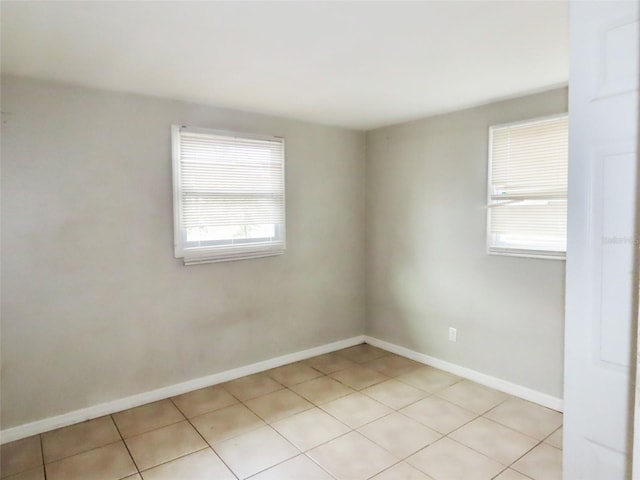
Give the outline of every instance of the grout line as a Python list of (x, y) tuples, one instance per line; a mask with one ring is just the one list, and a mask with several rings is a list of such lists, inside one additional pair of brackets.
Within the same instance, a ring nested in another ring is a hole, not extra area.
[(45, 464), (45, 460), (43, 443), (41, 434), (38, 434), (42, 459), (42, 470), (43, 472), (44, 480), (47, 480), (47, 474)]
[[(208, 447), (220, 460), (234, 477), (239, 478), (236, 474), (224, 460), (215, 450), (213, 447), (193, 424), (189, 418), (188, 419), (185, 414), (185, 419), (189, 424), (202, 439)], [(172, 398), (168, 398), (179, 411), (180, 411), (178, 407), (175, 403)], [(190, 453), (196, 453), (195, 451)], [(234, 396), (228, 392), (227, 393)], [(221, 408), (226, 408), (225, 406)], [(225, 392), (227, 391), (223, 389)], [(217, 409), (220, 410), (222, 409)], [(217, 410), (212, 410), (215, 411)], [(200, 451), (202, 450), (197, 450)]]
[(269, 424), (265, 425), (269, 427), (278, 435), (290, 445), (299, 452), (298, 454), (263, 469), (247, 477), (248, 479), (257, 475), (265, 471), (275, 467), (301, 455), (304, 455), (304, 452), (302, 451), (295, 445)]
[(202, 451), (211, 449), (211, 447), (207, 445), (206, 447), (200, 448), (196, 450), (162, 462), (140, 471), (138, 471), (138, 473), (141, 477), (143, 474), (143, 472), (148, 472), (148, 471), (160, 466), (165, 465), (174, 461), (184, 458), (188, 456)]
[[(182, 411), (172, 402), (178, 412), (184, 418), (175, 421), (145, 430), (141, 432), (136, 433), (125, 438), (122, 434), (113, 416), (117, 414), (123, 412), (115, 412), (114, 414), (110, 414), (113, 422), (116, 426), (117, 430), (125, 444), (127, 439), (131, 439), (145, 434), (150, 433), (163, 428), (171, 426), (184, 421), (186, 417)], [(171, 400), (169, 399), (165, 399), (163, 400), (155, 401), (125, 410), (124, 411), (132, 410), (138, 408), (144, 407), (154, 403), (164, 402), (166, 400)]]
[[(58, 458), (49, 462), (44, 463), (44, 465), (47, 465), (63, 461), (76, 456), (90, 452), (94, 450), (116, 444), (121, 441), (122, 441), (122, 437), (120, 439), (110, 442), (96, 446), (86, 450), (79, 451), (70, 455), (64, 457)], [(65, 426), (61, 428), (66, 428)], [(43, 433), (48, 433), (47, 431)], [(28, 438), (30, 437), (25, 437)], [(44, 457), (43, 460), (44, 462)]]
[(303, 455), (322, 470), (327, 473), (330, 477), (337, 480), (337, 477), (335, 476), (324, 467), (317, 462), (305, 452), (304, 451)]
[(121, 440), (125, 447), (136, 469), (137, 473), (141, 476), (141, 472), (123, 436), (119, 428), (112, 415), (109, 415), (109, 416), (117, 431), (119, 435)]

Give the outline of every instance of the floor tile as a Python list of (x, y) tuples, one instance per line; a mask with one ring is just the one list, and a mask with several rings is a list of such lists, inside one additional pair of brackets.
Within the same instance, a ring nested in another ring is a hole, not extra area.
[(214, 443), (232, 438), (258, 428), (265, 426), (265, 422), (261, 419), (245, 406), (241, 404), (234, 405), (190, 419), (193, 425), (209, 444), (213, 445)]
[(118, 480), (138, 472), (123, 442), (119, 442), (104, 446), (75, 455), (46, 465), (46, 474), (47, 480)]
[(48, 463), (105, 445), (119, 441), (121, 438), (110, 416), (105, 416), (42, 434), (42, 444), (45, 463)]
[(365, 343), (364, 343), (339, 351), (339, 354), (357, 363), (361, 363), (376, 359), (391, 353)]
[(295, 446), (302, 451), (306, 451), (346, 433), (352, 430), (319, 408), (314, 408), (271, 424), (275, 429)]
[(115, 423), (123, 438), (126, 438), (184, 420), (184, 417), (169, 399), (148, 404), (113, 414), (112, 416)]
[(241, 401), (245, 401), (253, 398), (273, 392), (285, 388), (280, 384), (267, 375), (263, 373), (256, 374), (240, 378), (223, 384), (224, 389)]
[(125, 441), (139, 469), (145, 470), (160, 464), (207, 447), (206, 443), (197, 432), (187, 421), (184, 421), (126, 439)]
[(443, 434), (447, 434), (474, 419), (477, 415), (445, 400), (435, 397), (429, 397), (404, 408), (400, 412), (417, 421)]
[(313, 449), (307, 453), (310, 457), (338, 480), (362, 480), (367, 479), (397, 462), (396, 458), (357, 432), (352, 432), (347, 434)]
[(404, 458), (414, 453), (439, 439), (442, 435), (432, 430), (418, 422), (398, 413), (393, 413), (361, 427), (358, 431), (378, 445), (391, 453), (398, 458)]
[(484, 415), (488, 418), (539, 440), (542, 440), (562, 425), (562, 414), (553, 410), (516, 398), (511, 398), (506, 401)]
[(463, 380), (437, 393), (437, 395), (470, 411), (480, 414), (482, 414), (509, 398), (509, 395), (483, 386), (467, 380)]
[(3, 479), (7, 476), (34, 469), (36, 467), (43, 464), (40, 436), (36, 435), (5, 444), (0, 447), (0, 473)]
[(351, 367), (357, 364), (337, 352), (333, 352), (312, 358), (305, 361), (306, 364), (319, 371), (325, 374), (328, 374)]
[(295, 363), (276, 368), (266, 372), (265, 373), (275, 380), (283, 385), (290, 387), (297, 384), (322, 376), (322, 373), (302, 362)]
[(142, 472), (143, 480), (175, 480), (179, 479), (198, 480), (236, 480), (236, 478), (215, 453), (209, 448), (207, 448), (153, 468)]
[(269, 423), (277, 421), (313, 407), (313, 405), (309, 402), (290, 390), (284, 389), (246, 401), (245, 405), (265, 421)]
[(407, 462), (437, 480), (490, 480), (505, 468), (504, 466), (448, 438), (443, 438), (407, 459)]
[(314, 462), (304, 455), (299, 455), (252, 477), (250, 480), (333, 480), (333, 478)]
[(395, 465), (372, 478), (371, 480), (433, 480), (429, 477), (404, 461)]
[(321, 408), (331, 415), (352, 428), (357, 428), (392, 412), (390, 408), (360, 393), (354, 393), (322, 405)]
[(392, 379), (387, 381), (374, 385), (363, 390), (361, 392), (394, 409), (400, 409), (428, 396), (428, 393), (405, 383)]
[(542, 443), (535, 448), (530, 452), (511, 466), (511, 468), (535, 480), (562, 480), (562, 451), (546, 444)]
[(533, 448), (538, 442), (538, 441), (521, 433), (501, 425), (485, 418), (479, 417), (471, 422), (450, 434), (449, 437), (505, 465), (509, 465)]
[(172, 398), (174, 403), (187, 418), (191, 418), (206, 413), (235, 404), (237, 401), (232, 395), (219, 385), (213, 386), (197, 390)]
[(218, 453), (223, 460), (239, 478), (244, 479), (293, 457), (301, 452), (269, 426), (265, 426), (247, 433), (219, 443), (214, 446), (214, 450)]
[(167, 479), (266, 480), (560, 480), (562, 467), (562, 414), (365, 344), (239, 379), (42, 434), (1, 446), (1, 480), (46, 480), (83, 480), (162, 480)]
[(32, 469), (6, 477), (1, 477), (5, 480), (45, 480), (44, 467), (42, 465)]
[(544, 442), (559, 449), (563, 450), (563, 428), (561, 427), (558, 429), (544, 440)]
[(354, 366), (331, 374), (331, 377), (348, 386), (356, 390), (360, 390), (375, 384), (388, 380), (390, 378), (375, 370), (359, 365)]
[(462, 380), (461, 378), (443, 371), (427, 366), (423, 366), (401, 375), (395, 378), (403, 382), (430, 393), (435, 393), (448, 387)]
[(424, 365), (401, 356), (393, 354), (389, 354), (367, 362), (363, 365), (380, 372), (390, 377), (394, 377), (411, 371)]
[(317, 405), (328, 402), (347, 395), (355, 391), (330, 377), (319, 377), (319, 378), (293, 386), (291, 389), (309, 401)]
[(511, 469), (507, 469), (495, 478), (495, 480), (531, 480), (530, 478), (523, 475)]

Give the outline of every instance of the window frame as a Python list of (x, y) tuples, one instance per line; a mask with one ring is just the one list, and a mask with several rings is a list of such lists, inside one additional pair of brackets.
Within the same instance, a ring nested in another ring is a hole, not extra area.
[[(486, 217), (486, 235), (485, 248), (488, 255), (517, 257), (566, 261), (566, 246), (564, 251), (539, 250), (530, 248), (500, 247), (492, 246), (491, 213), (493, 207), (491, 207), (492, 199), (493, 134), (494, 129), (541, 122), (565, 117), (569, 119), (568, 111), (560, 113), (537, 117), (505, 123), (490, 125), (488, 131), (488, 147), (486, 205), (487, 214)], [(568, 193), (568, 184), (567, 186), (567, 195)]]
[[(286, 252), (286, 147), (284, 137), (218, 129), (192, 127), (180, 124), (173, 124), (171, 128), (171, 135), (174, 235), (174, 258), (182, 258), (185, 265), (223, 262), (281, 255)], [(235, 243), (229, 243), (222, 240), (205, 241), (208, 245), (198, 246), (187, 246), (186, 234), (183, 218), (181, 166), (181, 144), (180, 135), (183, 130), (197, 134), (212, 135), (251, 140), (277, 141), (282, 144), (281, 173), (282, 183), (282, 222), (275, 225), (276, 241), (263, 239), (240, 239)]]

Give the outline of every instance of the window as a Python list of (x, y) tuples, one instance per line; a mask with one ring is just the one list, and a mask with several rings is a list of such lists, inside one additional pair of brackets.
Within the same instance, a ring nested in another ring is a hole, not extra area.
[(551, 258), (565, 258), (566, 248), (568, 137), (568, 115), (562, 115), (490, 127), (489, 152), (488, 220), (488, 253)]
[(252, 258), (282, 254), (285, 249), (284, 142), (283, 138), (240, 134), (230, 132), (201, 129), (173, 125), (172, 130), (174, 200), (174, 229), (175, 257), (184, 259), (185, 265)]

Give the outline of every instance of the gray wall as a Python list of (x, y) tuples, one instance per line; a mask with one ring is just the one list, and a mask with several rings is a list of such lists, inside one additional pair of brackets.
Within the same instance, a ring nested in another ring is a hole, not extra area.
[[(567, 111), (567, 90), (560, 89), (372, 131), (367, 136), (367, 221), (368, 235), (367, 277), (368, 285), (367, 332), (372, 336), (561, 398), (563, 378), (564, 261), (486, 255), (487, 136), (489, 125), (520, 120)], [(447, 336), (450, 325), (458, 329), (458, 343), (449, 342)]]
[[(364, 307), (365, 133), (276, 118), (146, 97), (70, 87), (11, 77), (2, 80), (2, 171), (2, 429), (356, 335), (364, 332)], [(279, 135), (286, 137), (287, 210), (288, 250), (284, 256), (186, 267), (173, 254), (170, 125), (174, 123)]]
[[(368, 334), (559, 397), (562, 393), (564, 262), (485, 255), (486, 158), (488, 125), (566, 111), (566, 89), (494, 104), (365, 133), (283, 119), (141, 96), (105, 92), (12, 77), (2, 78), (2, 271), (2, 429), (364, 333), (366, 296)], [(185, 267), (173, 254), (170, 142), (169, 127), (173, 123), (281, 135), (287, 141), (287, 254), (277, 257)], [(447, 327), (458, 327), (458, 343), (447, 342)]]

